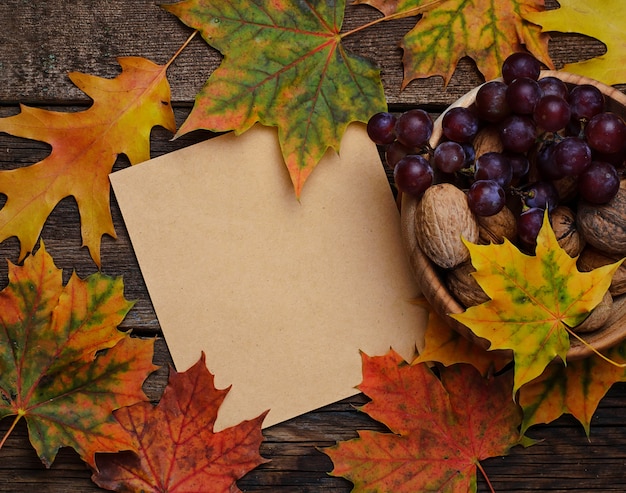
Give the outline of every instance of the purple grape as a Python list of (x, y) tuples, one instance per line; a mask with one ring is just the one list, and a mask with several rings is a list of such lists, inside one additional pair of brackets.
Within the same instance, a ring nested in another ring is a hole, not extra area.
[(542, 178), (546, 180), (557, 180), (564, 177), (563, 173), (554, 165), (554, 157), (555, 143), (551, 141), (549, 142), (544, 142), (537, 153), (535, 161), (537, 169)]
[(550, 181), (538, 181), (527, 186), (523, 189), (524, 203), (528, 208), (534, 208), (547, 209), (551, 211), (559, 204), (559, 195), (555, 186)]
[(609, 202), (617, 193), (620, 187), (620, 182), (619, 175), (615, 167), (608, 163), (600, 161), (593, 161), (589, 167), (579, 176), (578, 183), (578, 191), (583, 200), (595, 204), (604, 204)]
[(502, 143), (505, 150), (515, 152), (527, 152), (535, 142), (536, 136), (536, 126), (533, 120), (529, 116), (511, 115), (501, 122), (499, 130)]
[(539, 101), (542, 95), (541, 90), (536, 80), (531, 79), (527, 77), (519, 77), (512, 81), (508, 86), (506, 92), (506, 100), (513, 113), (521, 115), (528, 115), (532, 114), (536, 105)]
[(474, 176), (475, 180), (492, 180), (499, 184), (504, 189), (508, 187), (512, 181), (513, 173), (510, 162), (508, 160), (502, 153), (496, 152), (486, 152), (477, 159), (474, 166), (475, 167)]
[(395, 183), (399, 191), (407, 194), (419, 196), (432, 184), (434, 174), (429, 162), (423, 156), (414, 154), (403, 157), (396, 165), (393, 174)]
[(513, 178), (521, 178), (525, 176), (528, 172), (530, 168), (530, 163), (528, 158), (526, 154), (513, 152), (505, 152), (503, 153), (508, 160), (511, 166)]
[(603, 111), (605, 102), (602, 92), (595, 86), (588, 84), (574, 86), (570, 92), (568, 99), (570, 106), (572, 118), (575, 122), (582, 120), (588, 121), (597, 114)]
[(595, 115), (591, 118), (585, 127), (584, 133), (587, 141), (590, 147), (600, 152), (608, 154), (616, 153), (623, 149), (626, 138), (626, 125), (622, 119), (614, 113), (608, 112), (604, 112)]
[(466, 143), (460, 143), (464, 150), (466, 158), (465, 161), (464, 167), (468, 167), (472, 165), (475, 159), (476, 153), (475, 154), (475, 149), (472, 143)]
[(518, 237), (522, 245), (526, 247), (529, 251), (534, 251), (538, 234), (543, 224), (543, 220), (545, 212), (544, 209), (538, 208), (529, 208), (520, 214), (517, 221), (517, 229)]
[(396, 139), (395, 130), (396, 118), (393, 114), (386, 112), (380, 112), (375, 114), (368, 120), (366, 128), (369, 138), (378, 145), (387, 145), (392, 143)]
[(571, 111), (568, 103), (561, 97), (553, 95), (545, 95), (538, 101), (533, 113), (533, 119), (539, 127), (551, 132), (556, 132), (565, 128), (570, 121), (571, 115)]
[(450, 140), (461, 143), (471, 142), (478, 132), (479, 126), (479, 121), (476, 115), (470, 109), (463, 107), (453, 107), (444, 114), (442, 121), (442, 126), (443, 134)]
[(481, 86), (478, 90), (475, 99), (476, 113), (479, 118), (487, 122), (494, 123), (499, 122), (511, 113), (511, 109), (506, 100), (506, 95), (507, 85), (500, 81), (489, 81)]
[(431, 136), (433, 128), (433, 121), (429, 114), (423, 110), (419, 109), (414, 109), (403, 113), (397, 119), (395, 129), (396, 139), (404, 145), (413, 148), (421, 147), (427, 144)]
[(566, 100), (568, 99), (569, 90), (566, 84), (560, 79), (556, 77), (551, 76), (547, 76), (540, 79), (538, 81), (539, 86), (544, 96), (551, 95), (558, 96)]
[(583, 172), (591, 163), (591, 150), (589, 146), (584, 140), (577, 137), (567, 137), (555, 144), (552, 158), (557, 171), (564, 176), (576, 176)]
[(441, 143), (434, 149), (433, 156), (433, 162), (434, 166), (445, 173), (455, 173), (464, 167), (466, 160), (466, 155), (463, 146), (457, 142), (451, 141), (446, 141)]
[(521, 77), (526, 77), (532, 79), (537, 80), (540, 74), (541, 66), (539, 61), (534, 57), (528, 53), (524, 52), (518, 52), (510, 55), (506, 58), (502, 65), (502, 76), (505, 83), (509, 84), (514, 80)]
[(402, 144), (396, 140), (387, 146), (385, 153), (385, 160), (388, 168), (393, 170), (395, 166), (401, 159), (407, 155), (412, 153), (412, 149)]
[(490, 216), (496, 214), (502, 210), (505, 204), (506, 200), (505, 192), (499, 184), (492, 180), (476, 180), (470, 187), (467, 194), (468, 205), (471, 211), (480, 216)]

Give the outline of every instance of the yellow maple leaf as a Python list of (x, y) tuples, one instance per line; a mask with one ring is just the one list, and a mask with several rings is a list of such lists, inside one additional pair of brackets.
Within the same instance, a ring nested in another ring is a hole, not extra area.
[(605, 54), (588, 60), (564, 65), (563, 70), (595, 79), (608, 85), (612, 85), (626, 82), (626, 69), (623, 64), (623, 60), (626, 53), (626, 19), (623, 14), (624, 4), (622, 0), (560, 0), (560, 8), (543, 12), (528, 12), (524, 14), (524, 18), (542, 27), (543, 32), (551, 31), (583, 34), (594, 38), (604, 43), (607, 49)]
[(514, 392), (526, 383), (539, 376), (550, 362), (558, 356), (565, 362), (567, 352), (570, 346), (569, 334), (566, 328), (577, 326), (602, 299), (609, 286), (613, 275), (622, 261), (607, 265), (589, 272), (579, 272), (576, 266), (576, 259), (569, 256), (559, 245), (546, 215), (537, 239), (536, 255), (532, 256), (523, 254), (509, 240), (501, 244), (480, 245), (464, 242), (470, 251), (476, 281), (491, 299), (485, 303), (469, 308), (462, 314), (449, 315), (469, 327), (475, 334), (490, 341), (490, 349), (509, 349), (513, 351), (515, 367)]

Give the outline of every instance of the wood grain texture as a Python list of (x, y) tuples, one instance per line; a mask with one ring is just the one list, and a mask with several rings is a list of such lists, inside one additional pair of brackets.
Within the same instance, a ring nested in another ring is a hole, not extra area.
[[(18, 113), (18, 102), (66, 111), (82, 110), (91, 102), (66, 78), (69, 71), (80, 71), (113, 78), (119, 71), (115, 57), (136, 54), (164, 64), (192, 32), (152, 0), (82, 0), (74, 3), (63, 0), (3, 0), (0, 4), (0, 117)], [(531, 429), (530, 436), (544, 440), (530, 448), (515, 448), (508, 457), (485, 460), (485, 468), (497, 492), (541, 492), (594, 491), (609, 493), (626, 491), (626, 384), (616, 384), (602, 402), (592, 421), (590, 441), (576, 421), (566, 416), (552, 424)], [(319, 449), (357, 436), (356, 429), (387, 430), (356, 409), (367, 401), (361, 394), (265, 430), (261, 453), (272, 461), (247, 474), (238, 484), (244, 492), (317, 493), (342, 493), (351, 491), (350, 482), (327, 475), (333, 464)], [(393, 110), (422, 105), (435, 114), (482, 80), (470, 60), (462, 60), (446, 91), (440, 79), (434, 78), (413, 82), (401, 93), (399, 89), (402, 78), (401, 51), (396, 44), (415, 23), (415, 17), (391, 23), (382, 23), (345, 42), (349, 50), (372, 59), (381, 69), (387, 96)], [(126, 296), (137, 303), (121, 326), (141, 337), (158, 337), (155, 362), (163, 367), (147, 380), (145, 387), (148, 397), (156, 403), (165, 385), (171, 360), (115, 199), (111, 206), (118, 239), (104, 238), (102, 249), (102, 273), (124, 277)], [(44, 469), (29, 443), (23, 422), (0, 451), (0, 492), (79, 493), (102, 491), (90, 481), (90, 473), (72, 450), (62, 449), (51, 470)], [(97, 269), (81, 245), (77, 207), (71, 197), (61, 202), (47, 221), (42, 237), (59, 268), (64, 268), (66, 281), (73, 269), (83, 278)], [(221, 60), (221, 55), (196, 37), (168, 71), (178, 125), (183, 122), (191, 107), (196, 93)], [(0, 170), (36, 163), (50, 151), (47, 145), (0, 134)], [(558, 65), (601, 54), (602, 44), (581, 36), (555, 36), (550, 49)], [(210, 132), (195, 132), (172, 142), (169, 132), (156, 128), (152, 137), (152, 156), (158, 156), (211, 137)], [(347, 6), (344, 29), (355, 27), (380, 16), (368, 6)], [(0, 256), (15, 263), (20, 249), (14, 237), (0, 244)], [(0, 262), (0, 289), (6, 285), (7, 262)], [(124, 157), (119, 158), (115, 169), (129, 166)], [(488, 491), (484, 480), (479, 477), (478, 491)], [(10, 419), (0, 423), (0, 433), (8, 428)]]

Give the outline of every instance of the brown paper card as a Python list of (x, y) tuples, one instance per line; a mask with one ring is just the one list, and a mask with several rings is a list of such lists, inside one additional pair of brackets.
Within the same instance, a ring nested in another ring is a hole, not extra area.
[(400, 237), (399, 216), (375, 146), (369, 140), (362, 124), (352, 124), (346, 131), (339, 156), (330, 151), (312, 173), (298, 202), (282, 160), (275, 130), (257, 125), (240, 136), (226, 134), (109, 175), (163, 333), (178, 372), (187, 370), (205, 352), (208, 369), (215, 374), (218, 389), (233, 385), (220, 410), (215, 429), (222, 429), (271, 409), (264, 423), (266, 427), (355, 394), (361, 379), (360, 349), (372, 356), (386, 353), (391, 346), (407, 359), (413, 356), (416, 342), (421, 340), (425, 322), (424, 311), (410, 302), (420, 293), (411, 277)]

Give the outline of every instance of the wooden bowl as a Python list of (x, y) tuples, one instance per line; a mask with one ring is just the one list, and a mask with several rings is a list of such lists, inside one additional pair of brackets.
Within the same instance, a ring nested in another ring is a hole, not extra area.
[[(486, 349), (490, 342), (475, 335), (469, 328), (453, 319), (447, 314), (457, 314), (466, 310), (448, 290), (442, 276), (443, 271), (437, 266), (422, 252), (417, 243), (413, 217), (420, 199), (404, 193), (401, 198), (401, 223), (403, 238), (414, 276), (424, 295), (437, 313), (456, 331)], [(603, 327), (593, 332), (585, 333), (582, 337), (597, 350), (604, 350), (626, 339), (626, 294), (615, 298), (611, 317)], [(614, 88), (588, 78), (560, 71), (542, 71), (540, 77), (553, 76), (565, 81), (569, 86), (587, 84), (591, 84), (599, 88), (608, 101), (608, 109), (622, 116), (626, 115), (626, 95)], [(592, 355), (593, 351), (575, 339), (571, 337), (571, 347), (567, 354), (568, 361), (581, 359)], [(460, 106), (469, 107), (474, 103), (479, 86), (461, 97), (447, 109)], [(434, 148), (442, 136), (442, 119), (445, 112), (435, 122), (430, 144)]]

